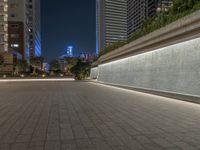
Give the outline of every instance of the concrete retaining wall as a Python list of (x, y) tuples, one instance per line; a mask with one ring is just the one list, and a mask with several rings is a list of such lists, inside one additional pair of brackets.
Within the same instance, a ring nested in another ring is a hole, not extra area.
[(98, 75), (98, 67), (94, 67), (96, 68), (92, 68), (90, 74), (90, 78), (93, 79), (97, 79)]
[(98, 81), (109, 83), (124, 85), (133, 86), (139, 88), (150, 89), (159, 91), (163, 91), (188, 95), (200, 96), (200, 38), (195, 38), (197, 39), (190, 40), (162, 48), (156, 49), (152, 51), (125, 58), (99, 65), (98, 68), (91, 69), (91, 77), (98, 74)]
[(91, 77), (98, 77), (98, 81), (104, 82), (110, 84), (114, 84), (118, 86), (128, 86), (132, 89), (166, 96), (183, 99), (200, 103), (200, 11), (197, 11), (192, 14), (176, 21), (164, 27), (142, 37), (134, 41), (101, 56), (93, 65), (95, 67), (98, 65), (98, 69), (94, 68), (91, 71)]

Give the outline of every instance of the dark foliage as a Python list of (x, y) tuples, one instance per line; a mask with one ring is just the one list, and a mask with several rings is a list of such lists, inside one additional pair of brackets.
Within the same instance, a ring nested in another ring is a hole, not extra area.
[(87, 78), (88, 77), (89, 77), (90, 72), (90, 68), (91, 68), (89, 63), (83, 62), (82, 62), (79, 60), (75, 66), (71, 68), (71, 71), (75, 77), (76, 80), (82, 80)]

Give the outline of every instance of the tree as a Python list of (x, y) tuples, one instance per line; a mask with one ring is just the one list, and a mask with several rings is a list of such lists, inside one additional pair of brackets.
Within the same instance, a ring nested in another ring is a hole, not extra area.
[(174, 0), (173, 5), (173, 11), (176, 13), (180, 12), (179, 13), (193, 8), (194, 5), (197, 0)]
[(4, 59), (2, 55), (0, 53), (0, 72), (4, 64)]
[(59, 61), (55, 59), (50, 62), (50, 66), (51, 74), (54, 74), (59, 72), (60, 70), (60, 68)]
[(77, 58), (67, 57), (66, 56), (65, 60), (67, 63), (67, 74), (70, 75), (71, 73), (71, 68), (75, 66), (77, 64), (78, 60)]
[(28, 65), (26, 61), (20, 61), (16, 64), (15, 69), (15, 73), (13, 74), (18, 75), (21, 73), (25, 72), (28, 67)]
[(3, 65), (4, 61), (3, 57), (4, 56), (0, 55), (0, 65)]
[(82, 62), (79, 60), (77, 64), (73, 67), (72, 66), (71, 71), (75, 77), (76, 80), (82, 80), (87, 78), (88, 77), (89, 77), (90, 72), (90, 68), (91, 68), (89, 63)]
[(43, 61), (43, 57), (36, 57), (32, 59), (31, 58), (30, 63), (33, 68), (33, 75), (37, 75), (36, 70), (40, 67), (41, 68)]

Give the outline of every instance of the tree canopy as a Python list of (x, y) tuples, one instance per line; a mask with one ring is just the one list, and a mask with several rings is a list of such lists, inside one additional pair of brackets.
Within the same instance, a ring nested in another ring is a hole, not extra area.
[(41, 67), (44, 59), (42, 58), (44, 57), (34, 57), (36, 58), (32, 58), (30, 61), (30, 63), (34, 70), (33, 69), (33, 74), (36, 75), (37, 73), (36, 72), (37, 68)]
[(0, 54), (0, 66), (3, 66), (4, 60), (3, 56)]
[(54, 72), (54, 73), (59, 71), (60, 69), (59, 61), (55, 59), (51, 61), (50, 64), (50, 70)]
[(83, 62), (79, 60), (75, 66), (71, 68), (71, 72), (74, 74), (75, 78), (75, 79), (80, 80), (86, 79), (88, 76), (89, 78), (90, 70), (91, 67), (89, 63)]

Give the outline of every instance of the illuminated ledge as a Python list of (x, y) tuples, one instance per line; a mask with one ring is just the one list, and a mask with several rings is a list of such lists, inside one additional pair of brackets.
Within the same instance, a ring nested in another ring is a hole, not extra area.
[(51, 79), (0, 79), (0, 82), (39, 82), (54, 81), (74, 81), (74, 79), (73, 78), (61, 79), (53, 78)]
[(196, 95), (192, 95), (180, 93), (177, 93), (168, 91), (164, 91), (152, 89), (149, 89), (137, 87), (124, 85), (109, 83), (102, 82), (94, 80), (92, 81), (90, 81), (97, 84), (101, 84), (111, 86), (129, 90), (136, 91), (144, 93), (156, 95), (164, 97), (166, 97), (170, 98), (184, 101), (193, 103), (200, 104), (200, 96)]
[(144, 36), (126, 45), (101, 56), (98, 61), (98, 65), (104, 63), (123, 58), (138, 54), (143, 53), (157, 49), (171, 45), (189, 40), (199, 37), (200, 37), (200, 11), (197, 11), (192, 14), (178, 20), (170, 24)]

